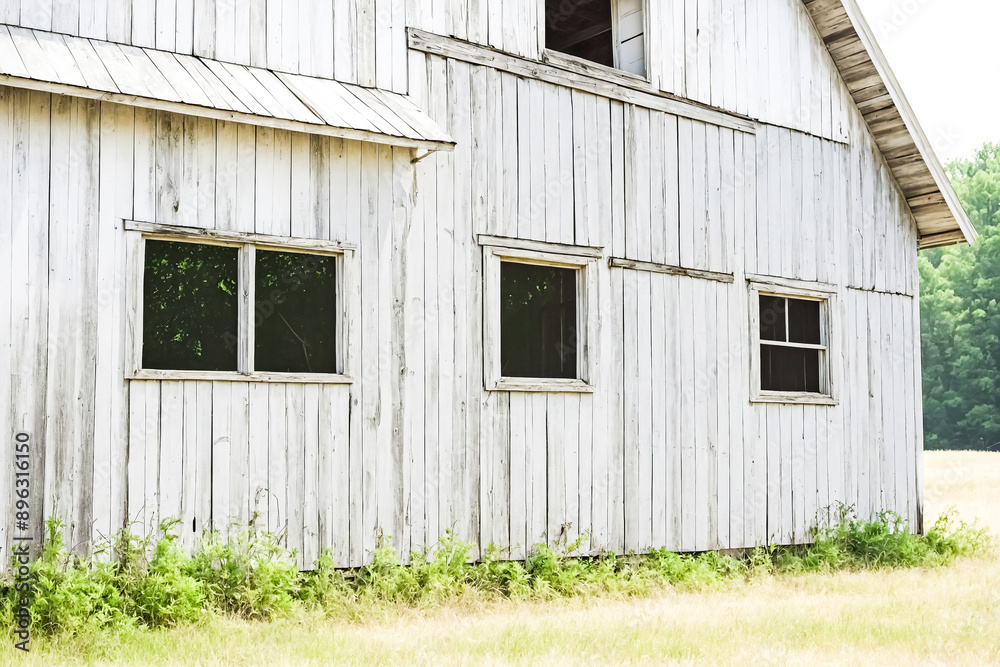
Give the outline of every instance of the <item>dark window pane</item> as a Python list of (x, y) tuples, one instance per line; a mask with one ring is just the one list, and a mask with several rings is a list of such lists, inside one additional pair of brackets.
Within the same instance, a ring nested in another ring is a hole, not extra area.
[(607, 0), (546, 0), (546, 48), (582, 58), (610, 67), (614, 67), (614, 50), (611, 3)]
[(790, 342), (813, 344), (817, 345), (821, 344), (820, 318), (820, 302), (807, 300), (788, 299), (788, 306), (789, 338)]
[(336, 257), (258, 250), (256, 254), (255, 287), (255, 370), (269, 372), (336, 373)]
[(507, 262), (501, 262), (501, 375), (508, 377), (556, 378), (572, 379), (577, 377), (576, 287), (577, 270)]
[(188, 243), (148, 240), (145, 244), (145, 259), (143, 293), (143, 367), (149, 369), (174, 370), (237, 371), (238, 335), (238, 299), (237, 294), (238, 248)]
[(761, 389), (765, 391), (800, 392), (821, 393), (819, 377), (820, 373), (820, 351), (814, 350), (780, 347), (763, 344), (761, 348)]
[(765, 340), (787, 342), (786, 333), (786, 316), (785, 312), (786, 298), (760, 295), (759, 299), (760, 319), (760, 339)]

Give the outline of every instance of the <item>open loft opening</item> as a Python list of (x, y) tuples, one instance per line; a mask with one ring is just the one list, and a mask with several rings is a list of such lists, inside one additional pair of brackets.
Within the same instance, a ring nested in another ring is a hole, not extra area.
[(550, 50), (587, 60), (608, 67), (620, 69), (641, 76), (646, 76), (644, 39), (645, 27), (643, 0), (546, 0), (546, 47)]

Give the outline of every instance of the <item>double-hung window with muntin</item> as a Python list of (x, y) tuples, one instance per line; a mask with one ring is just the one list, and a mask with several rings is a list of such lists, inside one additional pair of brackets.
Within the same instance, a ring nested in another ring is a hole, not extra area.
[(766, 282), (751, 282), (751, 342), (752, 346), (751, 399), (761, 402), (831, 404), (836, 402), (834, 377), (831, 354), (834, 326), (835, 292), (825, 286), (802, 284), (797, 281), (770, 281)]

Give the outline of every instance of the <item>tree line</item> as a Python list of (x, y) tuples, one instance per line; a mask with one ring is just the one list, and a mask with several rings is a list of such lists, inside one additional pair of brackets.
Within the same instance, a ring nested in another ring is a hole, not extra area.
[(919, 253), (925, 442), (926, 449), (990, 449), (1000, 452), (1000, 260), (1000, 144), (987, 143), (972, 158), (953, 161), (947, 167), (948, 174), (964, 207), (980, 234), (977, 244), (929, 250)]

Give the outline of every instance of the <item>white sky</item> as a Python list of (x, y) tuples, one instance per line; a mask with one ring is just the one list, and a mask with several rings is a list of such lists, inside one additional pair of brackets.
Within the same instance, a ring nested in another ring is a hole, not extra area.
[(905, 94), (942, 162), (959, 157), (970, 157), (975, 149), (987, 141), (1000, 142), (1000, 36), (997, 31), (1000, 21), (1000, 3), (996, 0), (857, 0), (861, 7)]

